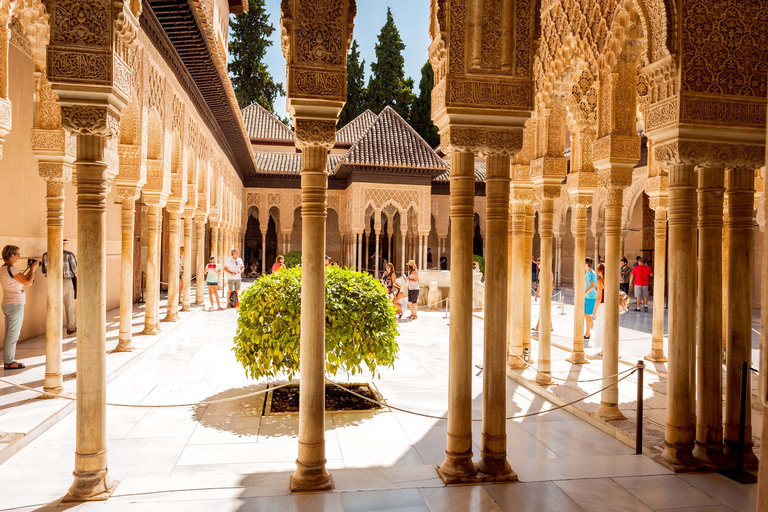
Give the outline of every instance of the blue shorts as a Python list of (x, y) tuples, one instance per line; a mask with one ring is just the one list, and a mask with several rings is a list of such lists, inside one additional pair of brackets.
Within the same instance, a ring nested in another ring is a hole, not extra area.
[(591, 315), (593, 314), (596, 303), (596, 298), (585, 298), (585, 302), (584, 313), (586, 315)]

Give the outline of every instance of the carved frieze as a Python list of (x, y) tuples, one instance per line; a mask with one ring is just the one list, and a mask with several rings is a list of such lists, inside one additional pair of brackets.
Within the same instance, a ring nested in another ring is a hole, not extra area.
[(447, 106), (466, 106), (482, 108), (502, 108), (506, 110), (531, 110), (533, 106), (533, 84), (529, 81), (486, 81), (463, 79), (454, 79), (449, 76), (447, 86), (448, 90), (445, 100)]
[(478, 127), (450, 126), (441, 133), (441, 146), (451, 151), (458, 151), (488, 154), (513, 154), (519, 151), (523, 145), (523, 129), (502, 129)]
[(639, 137), (635, 136), (626, 136), (611, 135), (595, 140), (593, 144), (592, 158), (593, 162), (603, 161), (609, 159), (635, 160), (639, 161), (641, 154), (641, 142)]
[(333, 71), (290, 69), (288, 82), (289, 86), (288, 94), (292, 96), (303, 97), (321, 97), (346, 101), (346, 76), (344, 71)]
[(653, 145), (654, 155), (657, 161), (663, 165), (689, 164), (694, 165), (702, 165), (706, 164), (730, 167), (744, 167), (759, 168), (765, 164), (765, 146), (759, 145), (729, 144), (712, 143), (704, 141), (677, 140), (667, 143)]
[(62, 123), (62, 128), (81, 135), (97, 135), (107, 137), (111, 137), (117, 135), (119, 131), (119, 118), (117, 113), (109, 107), (103, 106), (71, 105), (65, 105), (61, 107)]

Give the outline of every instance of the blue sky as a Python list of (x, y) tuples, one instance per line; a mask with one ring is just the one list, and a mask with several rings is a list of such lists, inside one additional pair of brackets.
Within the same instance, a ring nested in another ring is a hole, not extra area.
[[(404, 51), (405, 67), (405, 75), (414, 78), (416, 92), (417, 92), (421, 68), (428, 58), (429, 34), (429, 0), (358, 0), (354, 34), (360, 48), (361, 57), (366, 63), (366, 84), (370, 74), (370, 64), (375, 58), (374, 47), (379, 33), (386, 20), (387, 7), (391, 8), (395, 23), (406, 46)], [(281, 51), (279, 38), (280, 0), (265, 0), (271, 23), (276, 29), (272, 36), (273, 44), (267, 51), (265, 59), (272, 76), (278, 81), (285, 84), (286, 63)], [(285, 98), (280, 98), (275, 103), (276, 112), (283, 116), (287, 115), (285, 108)]]

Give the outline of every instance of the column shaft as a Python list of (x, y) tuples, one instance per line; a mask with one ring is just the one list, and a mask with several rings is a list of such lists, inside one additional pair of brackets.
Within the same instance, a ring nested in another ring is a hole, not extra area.
[(603, 316), (604, 327), (603, 368), (603, 387), (610, 386), (601, 393), (601, 403), (595, 414), (602, 419), (615, 420), (625, 418), (618, 407), (619, 397), (617, 378), (619, 358), (619, 282), (621, 231), (621, 220), (623, 201), (623, 188), (606, 189), (607, 197), (605, 209), (605, 224), (604, 229), (606, 240), (606, 249), (604, 285), (604, 304), (600, 307), (598, 314)]
[(132, 331), (134, 260), (135, 198), (123, 198), (122, 206), (121, 247), (120, 307), (119, 340), (115, 352), (132, 351)]
[(694, 454), (698, 460), (710, 465), (722, 465), (726, 463), (723, 455), (722, 378), (722, 277), (721, 269), (722, 254), (724, 167), (709, 167), (698, 170), (698, 304), (699, 308), (697, 336), (696, 413), (696, 438)]
[(507, 460), (506, 411), (506, 369), (505, 360), (508, 311), (507, 306), (509, 284), (508, 279), (509, 254), (508, 249), (510, 180), (509, 156), (489, 155), (487, 162), (488, 172), (486, 180), (486, 228), (487, 242), (486, 279), (486, 297), (484, 331), (483, 402), (481, 453), (478, 468), (482, 473), (506, 477), (511, 480), (516, 478)]
[(302, 370), (300, 374), (299, 441), (297, 468), (291, 479), (291, 490), (310, 489), (327, 489), (331, 487), (330, 477), (326, 470), (325, 445), (324, 433), (325, 427), (325, 281), (324, 269), (327, 180), (326, 168), (327, 150), (323, 147), (303, 147), (301, 176), (302, 196), (302, 263), (300, 344), (301, 348), (300, 363)]
[(584, 264), (585, 266), (586, 254), (587, 214), (587, 208), (576, 206), (572, 211), (574, 218), (573, 222), (574, 238), (574, 262), (573, 266), (574, 298), (574, 319), (573, 352), (568, 361), (574, 364), (584, 364), (588, 363), (584, 349), (584, 337), (585, 321), (584, 312), (585, 290), (586, 286)]
[(471, 422), (472, 406), (471, 377), (472, 363), (472, 245), (475, 182), (474, 171), (474, 154), (469, 152), (453, 151), (451, 155), (450, 194), (451, 238), (453, 265), (457, 271), (450, 274), (451, 306), (451, 316), (449, 342), (449, 394), (446, 457), (438, 471), (444, 481), (451, 482), (474, 476), (477, 470), (472, 460), (472, 426)]
[(159, 204), (149, 204), (147, 215), (148, 235), (146, 274), (145, 322), (145, 327), (142, 334), (149, 335), (156, 335), (159, 331), (158, 326), (160, 283), (160, 252), (159, 243), (160, 239), (159, 234), (161, 229), (162, 217), (162, 206)]
[(406, 236), (405, 231), (401, 231), (401, 275), (405, 277), (406, 269)]
[(204, 275), (206, 262), (205, 247), (205, 219), (196, 217), (195, 219), (197, 231), (196, 236), (197, 248), (196, 281), (196, 296), (195, 305), (204, 305), (204, 292), (205, 280)]
[(168, 237), (169, 241), (168, 284), (168, 289), (165, 321), (174, 322), (178, 320), (179, 285), (180, 259), (179, 228), (180, 211), (174, 208), (169, 211)]
[(524, 308), (531, 279), (529, 274), (530, 262), (526, 260), (525, 247), (525, 216), (526, 204), (514, 200), (511, 207), (511, 243), (512, 247), (511, 262), (511, 274), (509, 308), (510, 339), (507, 363), (510, 368), (526, 368), (523, 359), (523, 351), (525, 332), (530, 330), (530, 326), (526, 326), (524, 319)]
[(184, 230), (184, 234), (183, 238), (184, 242), (183, 269), (183, 288), (182, 311), (187, 311), (190, 309), (191, 295), (191, 279), (193, 267), (192, 266), (192, 245), (191, 241), (192, 235), (192, 226), (193, 218), (191, 215), (187, 215), (183, 218)]
[(531, 344), (531, 328), (532, 324), (531, 319), (531, 303), (532, 299), (531, 294), (531, 267), (533, 248), (534, 230), (535, 205), (531, 204), (526, 204), (525, 230), (524, 247), (524, 255), (527, 280), (525, 287), (525, 293), (521, 298), (523, 301), (523, 350), (528, 349), (528, 354), (530, 354)]
[(77, 362), (76, 419), (76, 443), (74, 481), (64, 501), (107, 499), (117, 484), (110, 479), (107, 469), (106, 424), (106, 223), (107, 167), (104, 156), (106, 139), (96, 136), (78, 135), (78, 143), (76, 167), (77, 175), (77, 241), (85, 250), (80, 252), (78, 288), (80, 292), (78, 303), (79, 316)]
[[(729, 169), (727, 194), (729, 207), (727, 227), (728, 235), (728, 292), (727, 315), (725, 422), (724, 429), (725, 451), (727, 457), (735, 462), (737, 452), (738, 440), (741, 376), (740, 366), (744, 361), (751, 365), (752, 335), (752, 275), (754, 236), (754, 170), (743, 168)], [(746, 432), (745, 463), (751, 466), (757, 465), (757, 459), (753, 451), (751, 414), (746, 414)], [(751, 392), (748, 391), (746, 411), (751, 411)], [(747, 389), (751, 391), (751, 372), (748, 372)]]
[(47, 299), (44, 390), (51, 393), (59, 393), (63, 390), (62, 363), (62, 318), (63, 296), (63, 244), (64, 198), (63, 182), (48, 180), (46, 182), (47, 190)]
[[(654, 231), (655, 240), (654, 247), (654, 271), (652, 343), (651, 353), (644, 359), (657, 362), (666, 362), (668, 358), (664, 355), (663, 340), (664, 330), (666, 273), (667, 227), (667, 209), (657, 208), (655, 212)], [(718, 274), (721, 271), (718, 266)]]
[(539, 344), (537, 365), (539, 370), (536, 375), (536, 383), (543, 385), (548, 385), (552, 383), (551, 375), (551, 308), (552, 286), (553, 242), (553, 200), (545, 199), (542, 203), (539, 219), (539, 230), (541, 238), (541, 262), (539, 284), (541, 290), (539, 294)]
[(376, 231), (375, 240), (375, 252), (374, 267), (375, 265), (374, 273), (374, 277), (379, 280), (380, 256), (380, 251), (381, 227), (375, 227), (375, 233)]
[(669, 272), (670, 276), (669, 299), (669, 348), (667, 412), (667, 420), (665, 428), (665, 447), (658, 460), (668, 466), (678, 470), (682, 470), (699, 467), (692, 455), (695, 437), (695, 421), (693, 417), (693, 391), (694, 346), (696, 335), (696, 318), (694, 305), (696, 304), (696, 268), (692, 263), (696, 250), (696, 231), (694, 198), (696, 181), (694, 166), (689, 164), (671, 165), (669, 173)]

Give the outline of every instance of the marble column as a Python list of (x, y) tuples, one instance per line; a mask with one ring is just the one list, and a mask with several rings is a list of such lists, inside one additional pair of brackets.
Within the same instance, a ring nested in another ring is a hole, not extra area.
[(418, 233), (416, 238), (418, 246), (418, 269), (422, 270), (426, 269), (425, 263), (425, 255), (423, 239), (424, 238), (422, 234)]
[(407, 264), (406, 253), (406, 229), (401, 227), (401, 234), (400, 232), (401, 240), (401, 275), (405, 275), (407, 271), (406, 262)]
[(574, 277), (574, 306), (573, 351), (568, 361), (574, 364), (588, 364), (584, 348), (585, 321), (584, 314), (585, 288), (586, 288), (585, 275), (586, 245), (587, 223), (587, 208), (583, 206), (577, 206), (572, 209), (573, 218), (574, 250), (574, 263), (573, 267)]
[(134, 269), (134, 245), (135, 203), (139, 193), (136, 188), (118, 188), (118, 192), (122, 199), (121, 250), (120, 302), (119, 337), (115, 352), (125, 352), (133, 350), (132, 341), (132, 328)]
[(191, 212), (186, 212), (183, 218), (184, 233), (183, 237), (184, 243), (183, 268), (183, 286), (182, 311), (189, 311), (191, 300), (191, 278), (193, 273), (192, 258), (192, 242), (193, 216)]
[(525, 288), (525, 292), (522, 298), (523, 302), (523, 350), (527, 349), (530, 355), (531, 343), (531, 328), (532, 324), (531, 317), (531, 311), (532, 307), (531, 302), (533, 298), (531, 291), (531, 270), (533, 250), (533, 242), (535, 230), (535, 204), (526, 204), (526, 209), (524, 239), (524, 254), (526, 274), (528, 278)]
[(291, 479), (291, 490), (313, 490), (330, 489), (333, 485), (326, 469), (325, 432), (325, 285), (324, 267), (326, 218), (327, 175), (326, 171), (327, 147), (319, 145), (303, 145), (302, 150), (301, 186), (302, 190), (302, 258), (300, 344), (301, 348), (300, 363), (302, 370), (300, 375), (299, 436), (297, 467)]
[(65, 201), (63, 180), (46, 179), (47, 225), (47, 274), (45, 363), (44, 390), (50, 393), (61, 393), (63, 389), (62, 362), (62, 344), (63, 286), (63, 239), (64, 205)]
[[(655, 210), (654, 231), (654, 271), (652, 339), (651, 353), (644, 359), (655, 362), (668, 362), (664, 353), (663, 340), (664, 331), (666, 271), (667, 227), (667, 211), (665, 207), (656, 206)], [(720, 265), (718, 265), (717, 273), (720, 273)], [(722, 317), (722, 311), (717, 317)]]
[(530, 259), (526, 260), (525, 247), (525, 231), (526, 207), (525, 203), (518, 201), (513, 201), (511, 205), (511, 234), (510, 238), (512, 247), (511, 252), (511, 274), (509, 308), (510, 340), (507, 361), (509, 368), (516, 369), (525, 368), (526, 366), (523, 360), (523, 351), (525, 331), (530, 335), (530, 325), (526, 326), (524, 319), (524, 307), (530, 288), (531, 277), (529, 273), (530, 267)]
[[(768, 368), (768, 322), (768, 307), (761, 307), (760, 347), (760, 368)], [(757, 493), (757, 510), (761, 511), (768, 510), (768, 464), (762, 463), (759, 469), (759, 477)], [(766, 404), (768, 378), (767, 380), (764, 374), (760, 379), (758, 394), (761, 398), (761, 405), (760, 409), (764, 418), (768, 417), (768, 408)], [(763, 305), (768, 304), (768, 265), (763, 264), (761, 275), (761, 301)], [(764, 170), (764, 185), (765, 189), (762, 198), (764, 212), (768, 202), (768, 180)], [(768, 236), (763, 228), (763, 255), (768, 257)], [(761, 439), (768, 439), (768, 421), (762, 421)]]
[[(724, 429), (725, 453), (729, 460), (735, 461), (737, 457), (741, 378), (740, 366), (744, 361), (751, 365), (752, 335), (752, 273), (754, 238), (754, 169), (742, 168), (729, 169), (726, 194), (728, 198), (729, 216), (726, 224), (728, 233), (728, 288), (726, 348), (725, 421)], [(757, 464), (757, 458), (753, 451), (751, 414), (746, 414), (746, 423), (745, 464), (754, 468)], [(747, 411), (751, 411), (751, 392), (747, 392)], [(748, 372), (747, 389), (751, 390), (752, 372)]]
[(696, 228), (694, 202), (696, 179), (694, 164), (676, 164), (669, 167), (669, 208), (668, 212), (669, 226), (669, 355), (667, 393), (667, 414), (664, 449), (656, 460), (678, 472), (700, 467), (692, 454), (695, 438), (693, 373), (695, 368), (696, 310), (696, 288), (697, 272), (694, 264), (696, 252)]
[(370, 240), (370, 236), (371, 234), (369, 230), (364, 231), (364, 249), (365, 247), (364, 256), (364, 261), (363, 270), (369, 270), (370, 258), (369, 250)]
[(541, 249), (540, 253), (541, 261), (539, 284), (540, 288), (539, 299), (539, 329), (538, 334), (539, 342), (536, 381), (539, 385), (548, 385), (552, 384), (551, 373), (551, 321), (552, 299), (553, 231), (554, 200), (547, 197), (542, 197), (539, 215), (539, 231), (541, 239)]
[(80, 251), (79, 258), (78, 287), (79, 291), (78, 306), (78, 332), (76, 408), (76, 439), (74, 481), (63, 501), (104, 500), (112, 493), (117, 484), (108, 473), (106, 437), (106, 205), (107, 191), (110, 177), (105, 153), (107, 139), (96, 135), (78, 135), (76, 168), (77, 178), (77, 237), (80, 247), (88, 249)]
[(357, 269), (355, 269), (359, 272), (363, 272), (362, 261), (363, 237), (363, 233), (357, 233), (356, 235), (357, 255), (356, 253)]
[(708, 465), (723, 466), (726, 462), (723, 452), (722, 353), (722, 275), (721, 270), (722, 254), (724, 167), (701, 167), (698, 172), (698, 326), (697, 333), (696, 414), (696, 437), (694, 455), (698, 460)]
[(486, 199), (486, 235), (487, 241), (485, 318), (484, 323), (483, 403), (481, 453), (477, 467), (480, 472), (507, 481), (518, 480), (507, 460), (506, 411), (506, 368), (505, 361), (508, 312), (507, 305), (509, 284), (508, 277), (509, 254), (508, 247), (510, 184), (510, 167), (509, 156), (492, 154), (487, 156)]
[(561, 284), (562, 262), (562, 258), (563, 236), (557, 236), (555, 240), (555, 287), (560, 288)]
[[(598, 314), (603, 316), (604, 328), (603, 367), (603, 377), (602, 386), (607, 388), (601, 394), (601, 401), (595, 415), (604, 420), (618, 420), (625, 419), (619, 408), (619, 387), (616, 375), (619, 369), (619, 285), (621, 229), (624, 183), (613, 183), (614, 174), (620, 175), (626, 172), (612, 168), (607, 171), (600, 171), (600, 175), (610, 177), (606, 186), (605, 220), (604, 229), (606, 240), (605, 252), (604, 301)], [(629, 171), (629, 183), (632, 175)]]
[(160, 332), (158, 327), (160, 284), (160, 235), (162, 224), (162, 212), (163, 204), (157, 196), (149, 196), (145, 195), (144, 202), (148, 205), (147, 218), (147, 239), (146, 287), (145, 304), (145, 325), (142, 335), (155, 335)]
[(374, 265), (374, 277), (379, 280), (380, 256), (380, 248), (381, 230), (381, 226), (374, 226), (375, 233), (375, 242)]
[(205, 214), (195, 213), (197, 254), (196, 273), (196, 296), (195, 305), (204, 305), (205, 285), (205, 280), (204, 276), (207, 259), (205, 254), (205, 236), (206, 218)]
[(264, 228), (261, 228), (262, 250), (262, 274), (266, 275), (267, 271), (266, 248), (266, 238), (267, 230), (266, 223)]
[(423, 261), (422, 268), (425, 269), (429, 269), (428, 252), (428, 238), (429, 238), (428, 234), (424, 234), (422, 239), (423, 241), (422, 245), (423, 247)]
[[(211, 253), (209, 257), (212, 256), (216, 259), (216, 263), (220, 265), (222, 264), (219, 253), (219, 237), (220, 237), (218, 225), (217, 223), (211, 222), (211, 247), (210, 251)], [(219, 275), (218, 282), (220, 288), (222, 283), (221, 284), (222, 277)], [(206, 257), (206, 264), (208, 260)], [(203, 275), (205, 272), (203, 270)]]
[(179, 283), (180, 261), (179, 226), (180, 214), (182, 210), (182, 206), (176, 202), (167, 206), (169, 216), (168, 231), (169, 246), (168, 267), (168, 286), (167, 303), (166, 308), (167, 312), (164, 321), (169, 322), (173, 322), (178, 321)]
[(451, 251), (455, 269), (468, 269), (450, 274), (451, 306), (451, 316), (449, 340), (449, 384), (446, 458), (438, 468), (441, 478), (448, 483), (461, 481), (474, 476), (477, 470), (472, 460), (472, 394), (471, 390), (472, 370), (472, 272), (472, 246), (475, 178), (474, 171), (474, 153), (454, 149), (450, 155), (451, 166), (450, 179)]

